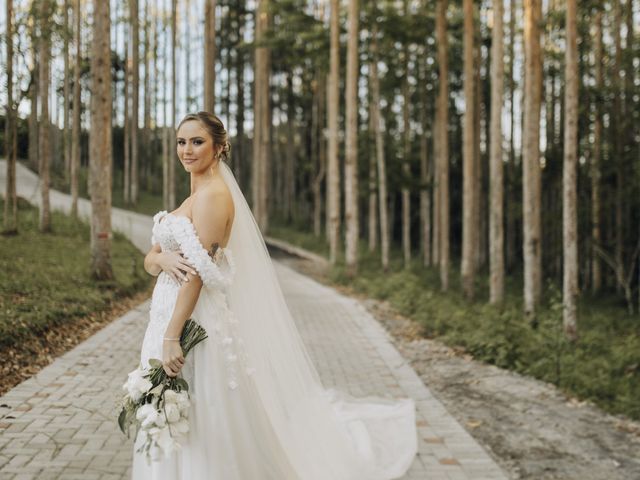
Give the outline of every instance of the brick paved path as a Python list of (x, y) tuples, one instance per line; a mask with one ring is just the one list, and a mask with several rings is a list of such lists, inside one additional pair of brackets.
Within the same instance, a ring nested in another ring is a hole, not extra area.
[[(131, 444), (119, 431), (115, 421), (116, 405), (126, 373), (135, 367), (148, 313), (148, 302), (144, 302), (0, 398), (0, 480), (35, 479), (122, 479), (130, 476)], [(410, 396), (416, 400), (419, 435), (419, 453), (404, 480), (499, 480), (507, 477), (490, 457), (441, 405), (392, 345), (386, 332), (356, 300), (344, 296), (280, 264), (275, 265), (290, 308), (324, 384), (338, 387), (356, 395)], [(114, 221), (142, 250), (148, 248), (151, 220), (147, 217), (114, 209)], [(18, 168), (19, 193), (28, 198), (35, 189), (36, 176)], [(0, 191), (4, 191), (5, 162), (0, 162)], [(56, 194), (56, 207), (65, 208), (66, 195)]]

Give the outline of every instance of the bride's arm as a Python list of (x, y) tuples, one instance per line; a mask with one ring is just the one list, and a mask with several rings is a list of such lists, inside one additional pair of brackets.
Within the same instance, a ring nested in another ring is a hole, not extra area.
[[(176, 376), (184, 363), (184, 358), (178, 340), (182, 332), (184, 325), (193, 312), (203, 285), (200, 275), (195, 275), (187, 273), (189, 281), (182, 284), (179, 290), (173, 314), (165, 332), (163, 344), (163, 361), (165, 369), (170, 376)], [(193, 225), (202, 248), (210, 252), (215, 249), (215, 245), (222, 245), (227, 225), (230, 220), (233, 206), (231, 198), (224, 193), (210, 192), (204, 192), (194, 202), (192, 209)]]

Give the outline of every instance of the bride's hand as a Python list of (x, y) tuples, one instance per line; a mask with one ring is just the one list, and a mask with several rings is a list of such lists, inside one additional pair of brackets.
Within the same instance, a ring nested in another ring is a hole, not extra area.
[(163, 340), (163, 368), (169, 377), (176, 377), (184, 365), (184, 356), (179, 341), (173, 340)]
[(193, 275), (195, 275), (196, 271), (180, 251), (166, 251), (158, 254), (157, 263), (165, 273), (166, 273), (177, 282), (181, 284), (181, 283), (189, 280), (185, 272), (189, 272)]

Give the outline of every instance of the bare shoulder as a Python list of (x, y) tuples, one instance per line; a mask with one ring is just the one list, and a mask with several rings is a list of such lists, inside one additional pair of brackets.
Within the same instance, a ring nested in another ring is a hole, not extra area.
[(234, 207), (232, 197), (228, 187), (221, 179), (220, 181), (215, 181), (208, 185), (200, 192), (195, 196), (192, 208), (192, 213), (193, 217), (208, 218), (218, 218), (223, 217), (229, 220), (233, 219), (234, 213)]

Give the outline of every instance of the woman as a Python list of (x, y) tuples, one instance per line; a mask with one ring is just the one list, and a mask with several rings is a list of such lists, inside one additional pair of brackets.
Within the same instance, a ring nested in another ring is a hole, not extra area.
[[(306, 350), (287, 307), (260, 231), (229, 167), (225, 163), (229, 150), (228, 136), (220, 119), (211, 113), (201, 112), (184, 117), (177, 130), (177, 154), (191, 180), (191, 195), (174, 211), (155, 214), (152, 235), (152, 248), (145, 258), (145, 270), (158, 277), (150, 308), (150, 319), (142, 346), (141, 361), (147, 367), (149, 358), (162, 358), (164, 370), (171, 376), (181, 374), (190, 385), (191, 406), (189, 435), (181, 450), (162, 460), (147, 463), (145, 455), (134, 452), (133, 479), (238, 480), (386, 480), (401, 477), (409, 467), (418, 448), (413, 399), (392, 400), (380, 397), (356, 398), (338, 390), (324, 388)], [(210, 336), (185, 358), (177, 340), (187, 319), (192, 318), (206, 329)]]

